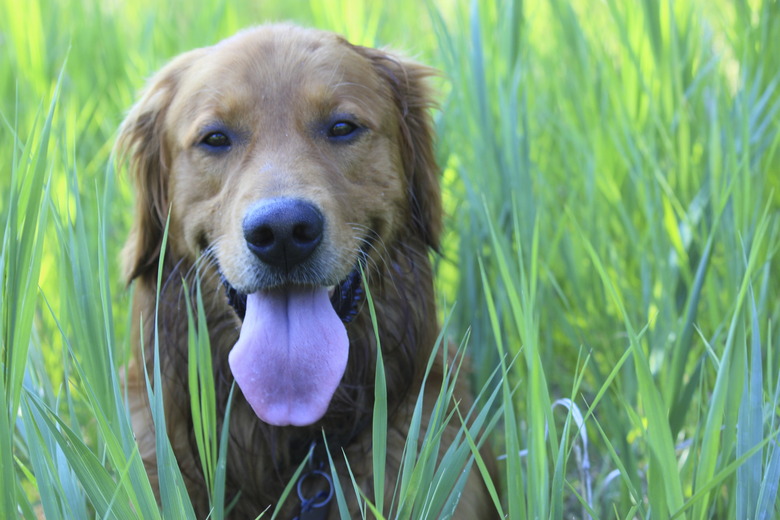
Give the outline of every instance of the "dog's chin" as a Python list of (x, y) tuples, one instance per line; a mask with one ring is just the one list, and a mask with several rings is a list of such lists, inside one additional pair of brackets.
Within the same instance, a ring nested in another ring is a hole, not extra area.
[[(362, 277), (359, 267), (355, 267), (340, 283), (328, 287), (330, 302), (338, 316), (344, 324), (350, 323), (358, 313), (365, 294), (362, 285)], [(246, 316), (247, 294), (235, 288), (225, 276), (221, 273), (221, 280), (226, 292), (227, 301), (242, 322)], [(272, 289), (279, 289), (279, 286)]]

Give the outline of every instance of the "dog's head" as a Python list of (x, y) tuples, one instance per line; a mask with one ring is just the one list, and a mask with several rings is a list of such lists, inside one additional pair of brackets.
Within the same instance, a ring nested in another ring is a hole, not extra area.
[(193, 262), (203, 257), (214, 263), (222, 276), (232, 304), (243, 321), (240, 339), (230, 354), (231, 368), (242, 390), (261, 418), (273, 424), (309, 424), (321, 417), (345, 369), (348, 347), (344, 324), (352, 318), (362, 291), (360, 271), (373, 256), (375, 264), (398, 241), (414, 240), (436, 248), (442, 221), (436, 164), (433, 156), (429, 93), (424, 79), (434, 71), (383, 51), (354, 46), (334, 34), (284, 25), (251, 28), (218, 44), (181, 55), (156, 74), (120, 129), (119, 148), (127, 153), (136, 185), (136, 220), (124, 252), (126, 279), (155, 275), (166, 221), (170, 218), (168, 256)]

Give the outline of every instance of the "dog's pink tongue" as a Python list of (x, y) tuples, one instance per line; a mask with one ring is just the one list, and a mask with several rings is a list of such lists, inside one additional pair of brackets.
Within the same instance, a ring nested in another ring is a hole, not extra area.
[(238, 341), (229, 354), (229, 361), (232, 372), (245, 397), (260, 419), (270, 424), (281, 426), (288, 425), (302, 426), (314, 423), (323, 416), (346, 368), (349, 344), (345, 327), (330, 303), (327, 288), (290, 288), (255, 293), (247, 295), (246, 312)]

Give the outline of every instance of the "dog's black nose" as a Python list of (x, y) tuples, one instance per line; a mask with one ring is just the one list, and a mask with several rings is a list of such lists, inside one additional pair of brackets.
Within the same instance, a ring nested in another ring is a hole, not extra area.
[(308, 258), (323, 239), (324, 219), (322, 213), (312, 204), (303, 200), (288, 198), (278, 198), (269, 200), (253, 207), (244, 218), (242, 225), (248, 248), (261, 260), (267, 264), (283, 269), (287, 272)]

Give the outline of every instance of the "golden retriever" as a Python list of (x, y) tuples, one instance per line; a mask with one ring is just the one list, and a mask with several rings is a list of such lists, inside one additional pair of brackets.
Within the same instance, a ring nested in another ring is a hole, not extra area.
[[(246, 30), (212, 47), (193, 50), (174, 59), (153, 77), (121, 127), (117, 147), (128, 159), (136, 190), (136, 216), (123, 253), (127, 282), (135, 281), (133, 304), (135, 363), (127, 375), (133, 428), (151, 480), (157, 485), (154, 431), (138, 345), (144, 345), (147, 368), (152, 368), (155, 327), (158, 331), (166, 424), (172, 446), (198, 515), (205, 518), (210, 508), (193, 432), (187, 376), (187, 315), (183, 281), (197, 271), (204, 295), (220, 423), (234, 379), (240, 391), (231, 410), (226, 502), (238, 498), (231, 514), (236, 518), (252, 518), (275, 504), (298, 465), (326, 434), (341, 483), (350, 489), (351, 478), (340, 450), (345, 452), (356, 482), (369, 499), (373, 496), (371, 432), (377, 341), (365, 297), (364, 276), (378, 317), (378, 333), (386, 372), (389, 409), (386, 494), (392, 496), (414, 405), (438, 333), (429, 249), (437, 249), (441, 225), (441, 204), (429, 111), (432, 103), (426, 80), (435, 71), (384, 51), (356, 46), (333, 34), (289, 25), (272, 25)], [(495, 514), (480, 477), (471, 472), (457, 512), (464, 518), (488, 518)], [(441, 384), (442, 366), (435, 366), (425, 388), (428, 414)], [(284, 505), (283, 518), (291, 518), (302, 510), (296, 496)], [(455, 419), (443, 434), (442, 451), (453, 439), (460, 423)], [(158, 317), (155, 325), (158, 263), (163, 255)], [(164, 229), (169, 220), (168, 243), (162, 256)], [(330, 507), (330, 518), (337, 518), (337, 507)]]

